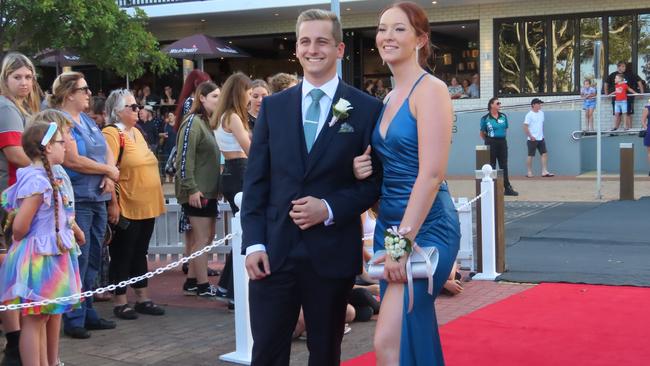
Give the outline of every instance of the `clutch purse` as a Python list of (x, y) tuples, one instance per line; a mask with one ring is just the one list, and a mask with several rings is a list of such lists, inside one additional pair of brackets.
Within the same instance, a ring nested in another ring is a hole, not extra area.
[[(428, 293), (433, 295), (433, 274), (436, 270), (439, 258), (439, 254), (436, 247), (421, 247), (414, 243), (413, 250), (409, 256), (406, 265), (408, 291), (409, 293), (409, 303), (408, 312), (412, 311), (413, 301), (413, 279), (428, 279)], [(367, 271), (370, 278), (380, 280), (384, 280), (384, 263), (375, 263), (378, 259), (386, 254), (385, 250), (376, 251), (369, 262)]]
[(647, 130), (641, 130), (640, 132), (639, 130), (638, 136), (642, 138), (644, 138), (646, 136)]
[[(419, 247), (421, 251), (414, 250), (410, 256), (411, 268), (414, 279), (423, 279), (428, 277), (427, 267), (426, 265), (425, 256), (428, 257), (434, 273), (437, 266), (439, 253), (435, 247)], [(376, 260), (385, 255), (385, 250), (381, 250), (374, 253), (372, 259), (368, 262), (369, 264), (367, 271), (370, 278), (377, 280), (384, 280), (384, 263), (375, 264)], [(424, 256), (420, 254), (424, 252)]]

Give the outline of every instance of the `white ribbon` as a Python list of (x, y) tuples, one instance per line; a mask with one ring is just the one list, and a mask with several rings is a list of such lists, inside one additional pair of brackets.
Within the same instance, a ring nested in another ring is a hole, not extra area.
[[(429, 257), (414, 241), (411, 248), (419, 254), (424, 258), (426, 268), (428, 285), (428, 293), (433, 296), (433, 267)], [(414, 295), (413, 282), (412, 264), (411, 262), (412, 256), (412, 252), (408, 257), (406, 265), (407, 277), (408, 297), (409, 295), (408, 313), (412, 312)]]

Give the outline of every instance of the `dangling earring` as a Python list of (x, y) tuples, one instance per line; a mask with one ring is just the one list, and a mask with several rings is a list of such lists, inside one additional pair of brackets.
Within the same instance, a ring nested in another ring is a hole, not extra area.
[(415, 52), (416, 57), (416, 61), (419, 65), (419, 48), (421, 47), (416, 47)]
[(386, 63), (385, 59), (382, 59), (382, 65), (385, 66), (386, 64)]

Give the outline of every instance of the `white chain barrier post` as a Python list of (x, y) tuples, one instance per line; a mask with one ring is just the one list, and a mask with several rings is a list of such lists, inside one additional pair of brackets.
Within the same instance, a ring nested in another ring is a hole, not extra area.
[(454, 202), (459, 215), (461, 237), (460, 240), (460, 248), (456, 260), (460, 262), (460, 267), (464, 269), (469, 269), (473, 272), (475, 271), (474, 260), (474, 249), (472, 227), (472, 207), (469, 203), (467, 197), (460, 197)]
[[(242, 237), (240, 234), (231, 239), (232, 247), (233, 272), (234, 288), (236, 289), (234, 298), (235, 304), (235, 341), (236, 351), (222, 355), (218, 358), (224, 361), (247, 365), (251, 365), (253, 343), (250, 325), (249, 307), (248, 298), (248, 287), (249, 277), (245, 267), (245, 256), (241, 255)], [(241, 232), (240, 211), (231, 218), (231, 229), (233, 233)], [(241, 208), (242, 194), (240, 191), (235, 197), (235, 204)]]
[(495, 226), (494, 208), (495, 200), (493, 179), (496, 179), (497, 172), (488, 164), (484, 164), (482, 169), (476, 171), (476, 178), (482, 178), (481, 185), (481, 192), (485, 192), (482, 198), (481, 207), (482, 252), (482, 272), (477, 274), (472, 278), (475, 280), (495, 280), (499, 273), (496, 272), (496, 249)]

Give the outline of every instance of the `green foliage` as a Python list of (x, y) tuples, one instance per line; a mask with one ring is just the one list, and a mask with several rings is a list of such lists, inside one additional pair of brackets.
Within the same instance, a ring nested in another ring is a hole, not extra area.
[(93, 63), (102, 69), (110, 69), (122, 76), (128, 75), (135, 79), (145, 72), (145, 67), (158, 74), (171, 70), (176, 62), (160, 51), (158, 42), (152, 34), (145, 29), (147, 18), (143, 10), (136, 8), (134, 16), (120, 9), (115, 0), (0, 0), (0, 51), (18, 50), (30, 55), (48, 48), (60, 49), (65, 48), (74, 49), (85, 60)]

